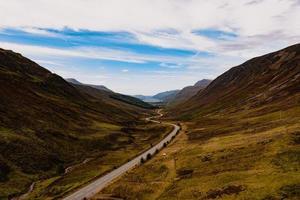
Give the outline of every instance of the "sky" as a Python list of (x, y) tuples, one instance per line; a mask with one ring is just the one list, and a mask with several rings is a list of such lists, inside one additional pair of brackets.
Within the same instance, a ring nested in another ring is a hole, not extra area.
[(300, 0), (151, 0), (15, 0), (0, 0), (0, 48), (9, 49), (20, 53), (53, 72), (65, 78), (74, 78), (84, 83), (104, 85), (117, 92), (133, 95), (139, 94), (152, 95), (162, 91), (180, 89), (202, 79), (214, 79), (232, 67), (242, 63), (251, 58), (275, 51), (293, 44), (300, 43)]

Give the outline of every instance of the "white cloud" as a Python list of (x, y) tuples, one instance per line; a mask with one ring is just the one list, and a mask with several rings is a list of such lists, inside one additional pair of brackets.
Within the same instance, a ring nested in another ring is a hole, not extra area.
[[(241, 47), (234, 44), (245, 42), (253, 42), (250, 47), (254, 49), (259, 49), (267, 44), (262, 45), (261, 35), (267, 36), (264, 39), (271, 50), (283, 47), (291, 43), (292, 38), (300, 36), (300, 24), (297, 19), (300, 19), (300, 7), (299, 0), (262, 0), (258, 1), (248, 0), (158, 0), (68, 0), (61, 1), (59, 0), (29, 0), (25, 1), (19, 0), (0, 0), (0, 6), (1, 10), (0, 15), (0, 28), (7, 27), (13, 27), (24, 28), (25, 31), (36, 34), (48, 35), (55, 34), (39, 28), (47, 28), (62, 29), (66, 27), (77, 29), (85, 29), (103, 31), (126, 31), (135, 35), (137, 40), (141, 43), (153, 45), (166, 48), (188, 49), (198, 51), (207, 51), (217, 53), (222, 53), (223, 42), (217, 41), (191, 33), (195, 30), (211, 28), (236, 33), (239, 37), (230, 41), (232, 47), (236, 48), (226, 49), (227, 53), (232, 52), (239, 56), (237, 52)], [(281, 33), (281, 37), (276, 38), (276, 41), (272, 41), (267, 37), (279, 32)], [(279, 45), (269, 45), (276, 42)]]
[(182, 64), (174, 64), (164, 63), (160, 63), (160, 66), (164, 68), (174, 69), (178, 69), (183, 67)]
[[(152, 93), (156, 85), (168, 90), (173, 85), (190, 84), (200, 78), (214, 77), (230, 67), (240, 63), (252, 57), (261, 55), (282, 48), (300, 41), (300, 5), (299, 0), (175, 0), (62, 0), (0, 0), (0, 31), (4, 28), (19, 28), (29, 33), (57, 37), (51, 33), (40, 28), (46, 28), (61, 29), (65, 28), (94, 30), (99, 31), (123, 31), (131, 33), (135, 36), (136, 42), (166, 48), (185, 49), (195, 51), (204, 51), (212, 53), (214, 57), (203, 57), (199, 55), (185, 57), (150, 55), (128, 51), (114, 50), (100, 47), (96, 48), (84, 47), (68, 49), (52, 48), (47, 47), (0, 42), (1, 47), (15, 50), (29, 56), (43, 55), (57, 57), (75, 57), (112, 60), (135, 63), (156, 62), (162, 63), (161, 67), (174, 69), (183, 67), (188, 69), (187, 74), (171, 74), (168, 79), (164, 73), (153, 73), (139, 77), (132, 77), (132, 73), (124, 73), (129, 80), (127, 84), (112, 85), (113, 89), (122, 91), (126, 89), (133, 92), (131, 88), (146, 87), (146, 84), (136, 84), (144, 78), (149, 86), (145, 91)], [(201, 29), (214, 29), (234, 33), (238, 36), (227, 40), (216, 40), (192, 33)], [(157, 82), (158, 76), (163, 78)], [(95, 77), (90, 80), (97, 80)]]
[(71, 57), (88, 58), (104, 60), (110, 60), (126, 62), (133, 63), (144, 63), (150, 61), (154, 61), (158, 62), (163, 61), (167, 62), (170, 61), (178, 61), (180, 58), (172, 56), (167, 56), (140, 54), (128, 51), (115, 50), (107, 48), (84, 47), (68, 48), (58, 48), (46, 47), (35, 45), (30, 45), (20, 44), (8, 42), (0, 42), (0, 47), (7, 49), (11, 49), (15, 51), (23, 54), (30, 57), (35, 56), (46, 56), (67, 57)]
[[(129, 32), (138, 31), (150, 33), (152, 31), (167, 29), (179, 30), (180, 32), (189, 31), (194, 29), (214, 27), (225, 30), (237, 30), (243, 35), (267, 34), (275, 30), (288, 28), (292, 24), (297, 27), (297, 32), (300, 24), (288, 18), (291, 16), (299, 16), (299, 7), (298, 0), (262, 0), (255, 3), (251, 0), (212, 0), (208, 1), (204, 0), (112, 0), (63, 0), (65, 1), (55, 0), (50, 1), (44, 0), (29, 0), (25, 1), (19, 0), (0, 0), (1, 11), (0, 16), (1, 18), (0, 27), (25, 27), (29, 26), (33, 27), (60, 28), (68, 27), (78, 29), (86, 29), (108, 31), (120, 30)], [(298, 34), (294, 32), (292, 34)]]
[(42, 29), (31, 27), (21, 27), (23, 28), (19, 28), (23, 31), (27, 33), (34, 34), (34, 35), (38, 35), (50, 37), (55, 37), (62, 36), (56, 33), (52, 32)]
[(127, 69), (122, 69), (121, 71), (125, 73), (129, 72), (129, 70)]

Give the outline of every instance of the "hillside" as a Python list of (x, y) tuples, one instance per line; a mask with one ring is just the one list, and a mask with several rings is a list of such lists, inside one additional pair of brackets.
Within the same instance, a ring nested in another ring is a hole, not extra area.
[(188, 86), (179, 91), (173, 98), (169, 103), (168, 101), (168, 106), (175, 106), (182, 103), (186, 101), (195, 95), (201, 90), (203, 89), (211, 83), (211, 80), (205, 79), (203, 79), (199, 81), (192, 86)]
[[(140, 102), (134, 103), (135, 99), (131, 99), (128, 105), (122, 95), (110, 96), (111, 92), (105, 91), (82, 85), (75, 86), (70, 84), (60, 77), (19, 54), (8, 50), (0, 49), (0, 161), (0, 199), (5, 199), (9, 196), (17, 195), (28, 190), (31, 183), (42, 178), (48, 184), (55, 180), (58, 185), (46, 185), (42, 182), (39, 188), (48, 187), (42, 193), (47, 196), (55, 196), (60, 195), (84, 183), (130, 158), (149, 146), (148, 142), (159, 140), (168, 128), (147, 123), (142, 118), (153, 112), (137, 106)], [(87, 158), (92, 159), (92, 163), (87, 165), (88, 171), (82, 166), (81, 178), (75, 179), (68, 179), (68, 187), (64, 188), (67, 176), (63, 174), (65, 169), (70, 166), (82, 162)], [(107, 157), (113, 153), (114, 157)], [(63, 182), (59, 188), (59, 181)]]
[(95, 196), (95, 200), (105, 197), (109, 197), (125, 199), (152, 199), (165, 200), (188, 199), (221, 199), (226, 200), (231, 199), (242, 200), (247, 199), (256, 200), (299, 199), (300, 193), (300, 131), (300, 45), (298, 44), (282, 50), (252, 59), (239, 66), (233, 68), (221, 75), (208, 86), (186, 102), (168, 111), (169, 118), (177, 121), (181, 120), (184, 129), (169, 146), (149, 162), (127, 174)]
[(255, 58), (252, 59), (238, 66), (232, 68), (217, 78), (206, 88), (198, 93), (192, 98), (190, 100), (179, 106), (178, 112), (181, 112), (181, 116), (187, 115), (191, 116), (195, 113), (209, 113), (214, 111), (244, 109), (258, 107), (265, 104), (281, 104), (276, 108), (286, 109), (298, 103), (292, 98), (299, 94), (300, 74), (299, 60), (300, 58), (300, 45), (298, 44), (279, 51)]

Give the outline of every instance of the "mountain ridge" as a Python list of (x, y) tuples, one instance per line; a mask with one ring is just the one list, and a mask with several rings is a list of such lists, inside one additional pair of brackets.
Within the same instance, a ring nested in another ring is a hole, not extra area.
[(300, 79), (299, 77), (300, 69), (299, 65), (300, 53), (300, 44), (296, 44), (278, 51), (254, 58), (247, 61), (242, 64), (230, 69), (211, 82), (204, 90), (200, 91), (194, 96), (186, 102), (180, 105), (178, 111), (182, 112), (186, 114), (202, 110), (201, 112), (210, 112), (222, 108), (223, 110), (238, 105), (242, 107), (248, 106), (253, 107), (261, 105), (265, 103), (283, 99), (286, 96), (296, 94), (299, 90), (298, 84)]
[(156, 94), (152, 96), (142, 95), (134, 95), (134, 97), (138, 98), (146, 102), (153, 103), (166, 102), (164, 103), (171, 101), (179, 91), (180, 90), (168, 90), (170, 91), (161, 92)]
[(73, 78), (66, 78), (65, 80), (73, 84), (80, 85), (84, 85), (92, 87), (96, 89), (108, 91), (113, 92), (113, 91), (109, 89), (105, 86), (104, 85), (100, 85), (86, 84), (79, 81)]

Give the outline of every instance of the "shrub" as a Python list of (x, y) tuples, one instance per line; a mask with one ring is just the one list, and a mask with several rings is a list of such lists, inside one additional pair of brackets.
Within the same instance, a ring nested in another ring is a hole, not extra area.
[(150, 160), (152, 156), (149, 152), (147, 155), (147, 160)]

